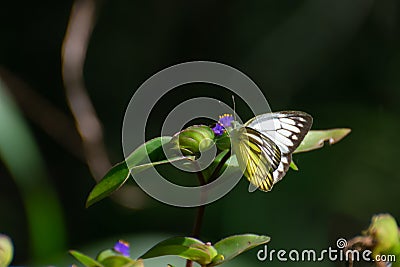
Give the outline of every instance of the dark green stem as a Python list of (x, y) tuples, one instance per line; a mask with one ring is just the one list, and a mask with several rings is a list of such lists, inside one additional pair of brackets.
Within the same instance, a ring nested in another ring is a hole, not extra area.
[(218, 177), (218, 175), (221, 170), (228, 159), (230, 158), (231, 154), (232, 153), (228, 153), (230, 152), (226, 153), (219, 163), (209, 179), (208, 183), (210, 183), (217, 179)]
[[(192, 236), (198, 238), (200, 234), (203, 218), (204, 217), (205, 205), (203, 205), (198, 207), (195, 221), (192, 232)], [(201, 186), (206, 184), (205, 178), (204, 177), (201, 171), (198, 171), (197, 174), (198, 179)], [(193, 266), (193, 262), (191, 260), (187, 260), (186, 263), (186, 267), (191, 267)]]
[[(199, 238), (202, 224), (204, 216), (205, 210), (206, 205), (202, 205), (198, 207), (195, 222), (193, 227), (192, 236), (196, 238)], [(229, 159), (231, 153), (227, 153), (220, 162), (212, 174), (208, 182), (209, 183), (216, 179), (218, 174), (227, 160)], [(197, 174), (199, 182), (201, 186), (206, 184), (206, 181), (201, 171), (198, 171)], [(187, 260), (186, 263), (186, 267), (191, 267), (193, 266), (193, 262), (191, 260)]]
[(199, 238), (201, 229), (202, 223), (204, 216), (205, 209), (205, 205), (203, 205), (198, 207), (195, 221), (192, 233), (192, 236), (196, 238)]
[[(199, 238), (200, 233), (203, 220), (204, 216), (205, 209), (205, 205), (203, 205), (198, 207), (195, 221), (192, 233), (192, 236), (196, 238)], [(187, 260), (186, 263), (186, 267), (191, 267), (193, 266), (193, 262), (191, 260)]]

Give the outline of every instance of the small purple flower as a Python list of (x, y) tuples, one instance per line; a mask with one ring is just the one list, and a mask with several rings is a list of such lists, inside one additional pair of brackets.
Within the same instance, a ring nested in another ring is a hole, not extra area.
[(227, 127), (232, 127), (232, 122), (234, 119), (232, 115), (228, 114), (224, 114), (222, 117), (221, 115), (216, 125), (212, 129), (215, 134), (215, 135), (220, 136), (224, 133)]
[(217, 123), (212, 129), (214, 131), (215, 135), (220, 136), (224, 133), (225, 129), (221, 124)]
[(114, 252), (115, 251), (123, 255), (124, 256), (129, 257), (130, 255), (130, 248), (129, 243), (122, 240), (120, 240), (115, 244), (114, 248)]
[(232, 127), (232, 122), (234, 119), (232, 115), (228, 114), (224, 114), (222, 117), (221, 115), (218, 122), (222, 125), (222, 126), (226, 128), (228, 127)]

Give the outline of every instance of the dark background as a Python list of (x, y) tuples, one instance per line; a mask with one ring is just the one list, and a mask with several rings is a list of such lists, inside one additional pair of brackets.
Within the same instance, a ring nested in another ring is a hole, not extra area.
[[(121, 125), (126, 106), (134, 92), (147, 78), (166, 67), (179, 63), (196, 60), (210, 60), (230, 65), (246, 73), (263, 91), (273, 110), (304, 110), (314, 116), (313, 129), (349, 127), (353, 132), (337, 145), (294, 157), (300, 172), (291, 171), (270, 193), (257, 192), (250, 195), (247, 191), (248, 183), (244, 178), (235, 189), (222, 199), (207, 207), (202, 237), (213, 242), (232, 234), (252, 232), (272, 236), (271, 248), (326, 248), (335, 245), (337, 237), (351, 238), (367, 227), (372, 214), (387, 212), (399, 219), (398, 198), (399, 187), (398, 158), (400, 79), (400, 39), (399, 2), (395, 0), (281, 1), (127, 1), (117, 0), (100, 2), (96, 25), (89, 44), (84, 70), (86, 88), (103, 126), (107, 150), (113, 164), (123, 159), (121, 144)], [(35, 254), (30, 234), (29, 213), (41, 214), (43, 220), (52, 222), (52, 215), (42, 210), (29, 211), (23, 200), (29, 190), (22, 191), (5, 164), (0, 164), (0, 232), (7, 234), (14, 240), (16, 251), (14, 265), (41, 263), (48, 264), (60, 262), (67, 249), (87, 247), (106, 239), (115, 240), (146, 233), (187, 235), (191, 231), (195, 210), (171, 207), (149, 199), (134, 203), (137, 209), (129, 209), (107, 199), (88, 209), (84, 207), (85, 199), (95, 182), (82, 158), (82, 148), (71, 148), (72, 153), (44, 131), (42, 126), (30, 116), (42, 105), (30, 105), (36, 98), (23, 99), (17, 85), (6, 82), (8, 93), (16, 100), (38, 147), (48, 176), (34, 187), (46, 188), (59, 199), (65, 230), (65, 239), (59, 237), (59, 244), (43, 254)], [(34, 1), (30, 2), (6, 1), (1, 8), (0, 75), (6, 81), (11, 76), (17, 79), (35, 95), (49, 103), (73, 122), (66, 100), (61, 72), (61, 48), (72, 5), (71, 1)], [(158, 108), (159, 116), (153, 115), (151, 134), (155, 136), (172, 103), (195, 96), (215, 96), (230, 105), (232, 95), (223, 89), (219, 92), (202, 85), (197, 88), (179, 89)], [(267, 264), (257, 262), (254, 251), (242, 256), (255, 266)], [(75, 127), (68, 127), (72, 135), (76, 134)], [(333, 266), (328, 261), (317, 265)], [(5, 129), (9, 125), (1, 124), (0, 129)], [(239, 105), (238, 112), (245, 109)]]

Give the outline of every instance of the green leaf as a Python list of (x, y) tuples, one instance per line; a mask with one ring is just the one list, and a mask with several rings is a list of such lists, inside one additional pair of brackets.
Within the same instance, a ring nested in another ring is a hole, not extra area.
[(185, 160), (188, 161), (193, 161), (195, 158), (195, 156), (182, 156), (178, 157), (175, 157), (170, 159), (153, 162), (136, 166), (135, 166), (130, 169), (131, 171), (131, 173), (136, 174), (141, 172), (151, 167), (163, 164), (167, 164), (173, 162)]
[(163, 241), (159, 243), (153, 247), (143, 255), (139, 258), (147, 259), (161, 256), (174, 255), (190, 260), (197, 262), (201, 265), (205, 265), (211, 263), (212, 259), (217, 255), (217, 251), (213, 246), (205, 244), (199, 240), (194, 238), (184, 237), (174, 237)]
[[(337, 128), (339, 129), (317, 130), (313, 130), (309, 131), (305, 138), (300, 145), (293, 153), (298, 153), (305, 152), (317, 149), (323, 147), (325, 141), (328, 141), (331, 145), (338, 142), (351, 132), (351, 129), (345, 128)], [(228, 166), (235, 167), (239, 167), (236, 156), (232, 155), (227, 161), (224, 167)], [(206, 169), (204, 172), (205, 176), (209, 174), (211, 170), (216, 168), (212, 169), (214, 162), (209, 166), (210, 170)], [(215, 159), (221, 160), (224, 155), (222, 151)], [(298, 168), (292, 160), (291, 168), (298, 171)]]
[(143, 260), (139, 259), (138, 260), (137, 259), (133, 265), (123, 266), (126, 267), (144, 267), (144, 265)]
[(138, 267), (143, 266), (143, 264), (142, 260), (139, 260), (137, 261), (121, 255), (114, 255), (116, 256), (111, 256), (104, 259), (101, 263), (104, 267)]
[(295, 164), (293, 160), (292, 160), (290, 164), (290, 168), (296, 171), (300, 170), (299, 169), (296, 164)]
[(97, 261), (100, 262), (101, 262), (107, 258), (113, 256), (117, 256), (121, 255), (121, 254), (117, 252), (112, 249), (107, 249), (102, 251), (101, 251), (96, 258)]
[(14, 252), (13, 245), (11, 239), (7, 236), (0, 234), (0, 267), (8, 267), (11, 262), (13, 258), (13, 250)]
[(129, 171), (127, 167), (125, 162), (121, 162), (110, 169), (110, 170), (98, 184), (94, 187), (90, 193), (86, 203), (86, 207), (88, 207), (110, 195), (112, 193), (121, 187), (125, 183), (129, 176)]
[(251, 234), (246, 234), (242, 235), (237, 235), (228, 237), (218, 242), (214, 246), (218, 252), (218, 256), (215, 257), (212, 262), (209, 266), (214, 266), (219, 265), (228, 261), (232, 259), (242, 253), (246, 251), (259, 245), (264, 244), (270, 241), (270, 237), (266, 236)]
[(166, 144), (170, 141), (172, 137), (166, 136), (158, 137), (148, 141), (144, 144), (140, 146), (136, 149), (125, 159), (126, 163), (130, 169), (140, 164), (145, 163), (149, 163), (146, 161), (148, 157), (152, 161), (159, 161), (165, 159), (162, 146)]
[[(119, 189), (128, 179), (130, 174), (129, 169), (135, 174), (139, 173), (151, 167), (162, 164), (166, 164), (171, 162), (183, 160), (192, 160), (195, 158), (191, 156), (185, 157), (177, 157), (167, 160), (160, 160), (164, 156), (162, 152), (162, 146), (170, 141), (170, 137), (161, 137), (150, 140), (130, 154), (126, 160), (112, 167), (99, 183), (93, 188), (89, 195), (86, 204), (86, 208), (110, 195), (112, 193)], [(150, 160), (157, 160), (159, 161), (141, 164), (147, 159), (146, 152)]]
[(69, 253), (85, 266), (88, 267), (104, 267), (101, 263), (92, 258), (77, 251), (73, 250), (69, 251)]
[[(226, 154), (230, 152), (230, 150), (223, 150), (216, 156), (214, 160), (210, 165), (209, 167), (202, 171), (204, 177), (206, 181), (207, 182), (211, 177), (214, 173), (216, 169), (221, 162), (221, 161), (226, 155)], [(226, 169), (226, 164), (225, 166), (221, 168), (220, 172), (224, 170), (225, 167)], [(219, 175), (217, 174), (216, 174), (217, 176)]]
[(231, 145), (230, 138), (229, 134), (225, 131), (222, 136), (217, 136), (215, 139), (216, 145), (219, 150), (229, 150), (231, 149)]
[(134, 260), (128, 257), (124, 256), (117, 252), (112, 249), (106, 249), (99, 253), (96, 259), (99, 262), (105, 267), (121, 267), (119, 266), (128, 267), (139, 267), (143, 266), (143, 261), (141, 260)]
[(337, 128), (339, 129), (319, 130), (313, 130), (309, 131), (300, 145), (293, 153), (298, 153), (305, 152), (313, 150), (318, 149), (324, 146), (324, 142), (329, 142), (330, 145), (337, 143), (351, 132), (351, 129), (345, 128)]

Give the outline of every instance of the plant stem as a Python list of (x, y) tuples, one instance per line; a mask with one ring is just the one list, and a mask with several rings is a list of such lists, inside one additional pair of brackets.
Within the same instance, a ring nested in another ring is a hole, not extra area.
[[(196, 238), (199, 238), (200, 233), (205, 210), (205, 205), (203, 205), (198, 207), (195, 221), (192, 232), (192, 236)], [(193, 266), (193, 262), (191, 260), (187, 260), (186, 263), (186, 267), (191, 267)]]
[(205, 178), (204, 177), (201, 171), (198, 171), (197, 174), (200, 186), (202, 186), (206, 184)]
[[(200, 234), (201, 228), (205, 210), (205, 205), (202, 205), (198, 207), (196, 216), (192, 232), (192, 236), (198, 238)], [(201, 171), (200, 170), (197, 174), (199, 181), (200, 185), (202, 186), (206, 184), (205, 179)]]
[(231, 156), (231, 155), (228, 151), (221, 160), (220, 162), (215, 169), (208, 181), (209, 184), (218, 178), (218, 175), (221, 170), (226, 162)]
[(199, 238), (201, 229), (202, 223), (204, 216), (205, 209), (205, 205), (203, 205), (198, 207), (195, 221), (192, 233), (192, 236), (196, 238)]
[[(205, 205), (203, 205), (198, 207), (195, 221), (194, 226), (192, 232), (192, 236), (196, 238), (198, 238), (200, 234), (202, 223), (204, 216), (205, 209)], [(191, 267), (193, 266), (193, 262), (191, 260), (187, 260), (186, 263), (186, 267)]]
[[(192, 237), (199, 238), (201, 230), (201, 228), (204, 216), (205, 210), (206, 205), (202, 205), (198, 207), (195, 221), (192, 232)], [(215, 177), (219, 172), (229, 157), (228, 152), (227, 156), (225, 155), (218, 166), (216, 168), (211, 176), (211, 179), (207, 182), (211, 182), (211, 181), (216, 179), (218, 177)], [(197, 174), (199, 182), (201, 186), (206, 184), (206, 181), (201, 171), (198, 171)], [(191, 267), (193, 266), (193, 262), (191, 260), (187, 260), (186, 263), (186, 267)]]
[[(196, 216), (192, 232), (192, 236), (196, 238), (198, 238), (200, 234), (201, 228), (205, 210), (205, 205), (202, 205), (198, 207)], [(201, 186), (206, 184), (205, 179), (201, 171), (198, 171), (197, 174), (199, 182)], [(191, 267), (193, 266), (193, 262), (191, 260), (187, 260), (186, 263), (186, 267)]]

